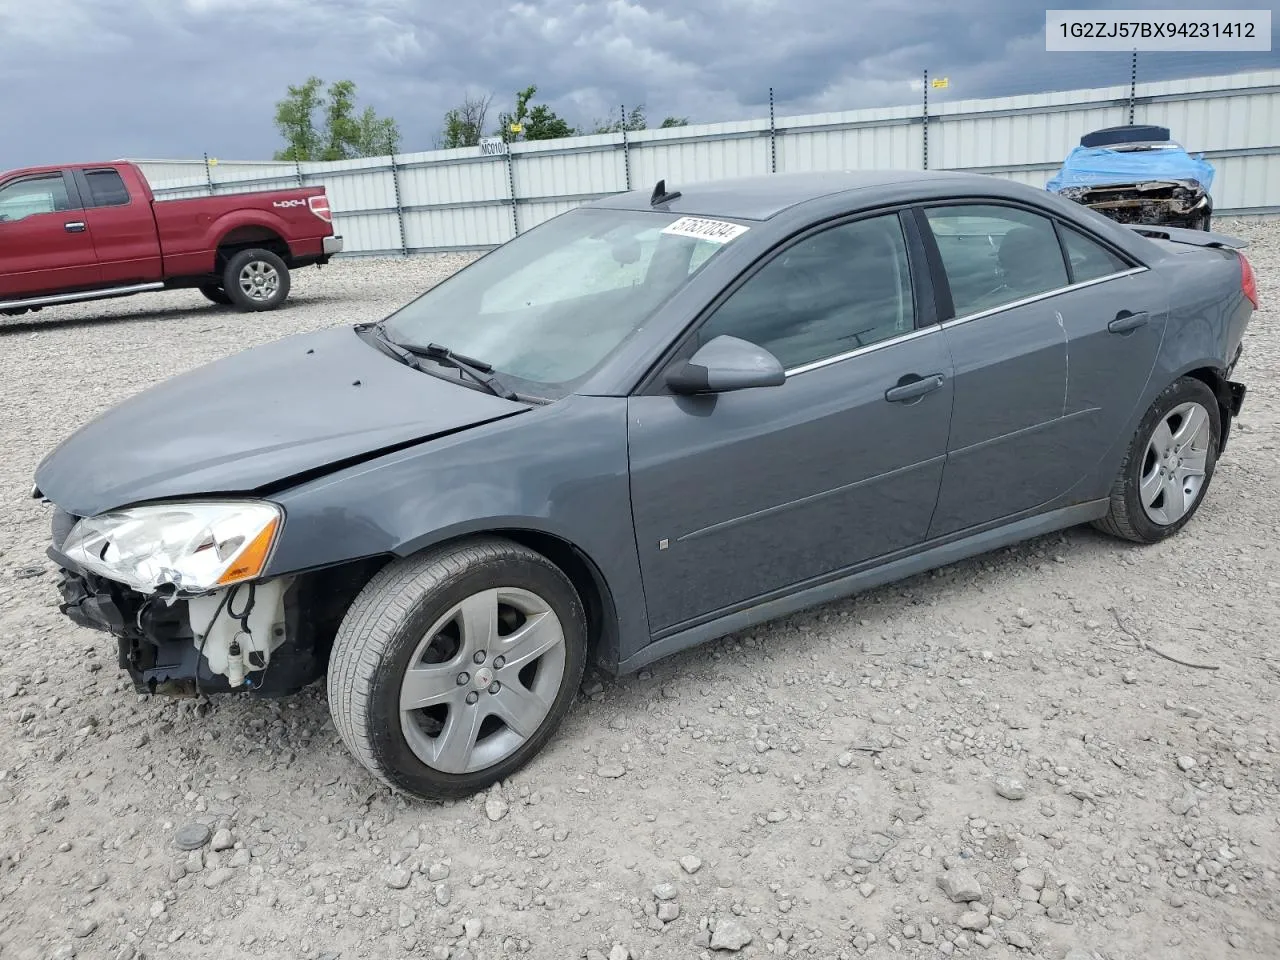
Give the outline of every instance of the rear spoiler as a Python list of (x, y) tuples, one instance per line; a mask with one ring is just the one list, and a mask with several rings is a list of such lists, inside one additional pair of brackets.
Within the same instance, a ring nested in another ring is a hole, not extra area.
[(1248, 242), (1236, 238), (1210, 232), (1177, 227), (1143, 224), (1126, 224), (1129, 228), (1142, 235), (1178, 243), (1204, 247), (1214, 247), (1238, 250), (1248, 248)]

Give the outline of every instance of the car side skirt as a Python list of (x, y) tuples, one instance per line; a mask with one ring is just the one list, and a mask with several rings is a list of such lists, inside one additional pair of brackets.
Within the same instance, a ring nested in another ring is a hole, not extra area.
[(832, 580), (740, 610), (656, 640), (631, 657), (616, 664), (617, 675), (628, 674), (658, 660), (749, 627), (897, 581), (908, 577), (1039, 536), (1085, 523), (1105, 516), (1109, 507), (1108, 499), (1098, 499), (1049, 511), (942, 543), (886, 563), (864, 568)]

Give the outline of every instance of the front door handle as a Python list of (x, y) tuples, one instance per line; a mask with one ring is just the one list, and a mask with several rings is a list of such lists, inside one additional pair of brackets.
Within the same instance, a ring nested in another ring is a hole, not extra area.
[(84, 232), (86, 228), (86, 224), (82, 221), (72, 221), (64, 224), (64, 228), (67, 232), (76, 233)]
[(945, 379), (942, 374), (933, 374), (926, 377), (919, 377), (915, 375), (908, 375), (900, 380), (899, 385), (885, 391), (885, 399), (890, 402), (906, 402), (917, 399), (942, 387)]
[(1129, 332), (1148, 323), (1149, 316), (1147, 312), (1139, 312), (1135, 313), (1122, 309), (1108, 325), (1108, 330), (1113, 333), (1121, 334)]

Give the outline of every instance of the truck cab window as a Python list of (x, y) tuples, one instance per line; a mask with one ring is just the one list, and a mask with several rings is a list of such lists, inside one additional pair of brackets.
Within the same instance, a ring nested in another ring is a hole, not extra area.
[(130, 201), (130, 196), (121, 176), (115, 169), (86, 171), (85, 177), (89, 185), (92, 207), (128, 205)]
[(0, 222), (18, 221), (34, 215), (64, 211), (72, 207), (63, 176), (59, 173), (22, 179), (0, 187)]

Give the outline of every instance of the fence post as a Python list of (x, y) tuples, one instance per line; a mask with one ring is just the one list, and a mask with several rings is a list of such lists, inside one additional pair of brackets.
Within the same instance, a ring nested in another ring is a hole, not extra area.
[(928, 122), (929, 118), (928, 107), (928, 91), (929, 87), (928, 72), (926, 67), (923, 73), (923, 108), (922, 115), (923, 125), (922, 152), (923, 169), (928, 170)]
[(508, 178), (509, 193), (513, 231), (513, 236), (519, 236), (519, 225), (516, 193), (515, 188), (513, 168), (513, 143), (508, 140), (505, 156)]
[(624, 165), (625, 187), (627, 191), (631, 191), (631, 172), (629, 160), (629, 142), (625, 104), (620, 107), (621, 112), (622, 130), (622, 142), (624, 157)]
[(771, 173), (776, 173), (776, 137), (775, 108), (774, 89), (770, 86), (769, 91), (770, 121), (770, 165)]
[(394, 194), (398, 221), (402, 255), (408, 257), (408, 251), (401, 190), (394, 145), (389, 144), (390, 156), (390, 165), (393, 178)]
[(206, 177), (209, 191), (212, 196), (216, 191), (216, 187), (212, 176), (209, 158), (207, 151), (203, 154), (206, 173)]
[(1128, 108), (1128, 124), (1133, 126), (1135, 118), (1136, 85), (1138, 54), (1136, 48), (1131, 52), (1131, 69), (1130, 90)]

